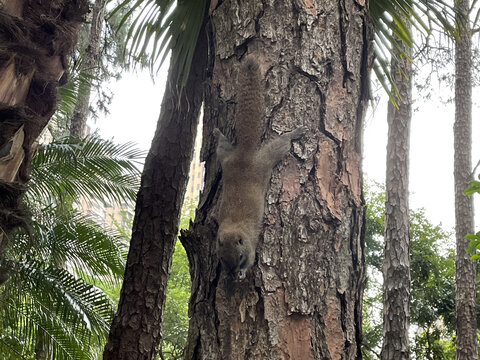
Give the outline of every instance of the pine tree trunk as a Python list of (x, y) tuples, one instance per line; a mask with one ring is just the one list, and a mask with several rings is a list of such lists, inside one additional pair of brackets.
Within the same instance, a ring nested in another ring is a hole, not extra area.
[(456, 320), (457, 324), (456, 345), (456, 360), (478, 359), (477, 336), (476, 299), (476, 261), (470, 260), (471, 254), (467, 254), (469, 242), (464, 235), (474, 232), (473, 213), (473, 197), (464, 195), (464, 189), (468, 186), (471, 175), (472, 113), (471, 34), (468, 26), (465, 21), (468, 17), (470, 2), (466, 0), (461, 0), (456, 3), (456, 7), (459, 12), (457, 16), (458, 23), (466, 27), (456, 41), (455, 62), (455, 112), (454, 135), (454, 171), (455, 193), (456, 243)]
[[(203, 157), (206, 168), (205, 184), (194, 224), (180, 237), (189, 257), (192, 280), (192, 292), (189, 308), (191, 318), (185, 359), (303, 359), (360, 359), (361, 323), (361, 304), (364, 276), (364, 211), (361, 170), (361, 136), (371, 61), (369, 20), (364, 2), (347, 1), (339, 3), (335, 1), (275, 2), (250, 0), (240, 3), (226, 0), (211, 10), (214, 48), (211, 55), (214, 60), (212, 78), (207, 87), (205, 106)], [(222, 184), (212, 131), (217, 126), (230, 139), (234, 138), (238, 69), (245, 53), (254, 56), (260, 64), (265, 101), (265, 119), (262, 125), (267, 140), (303, 125), (309, 129), (306, 139), (295, 141), (293, 149), (274, 170), (267, 193), (263, 229), (257, 249), (257, 260), (243, 281), (233, 283), (228, 281), (215, 254), (216, 221)]]
[(412, 90), (412, 78), (411, 49), (397, 39), (397, 44), (409, 58), (402, 57), (398, 54), (391, 59), (392, 76), (398, 90), (398, 95), (396, 99), (397, 108), (389, 101), (387, 118), (388, 122), (388, 133), (386, 179), (385, 228), (385, 242), (383, 272), (383, 343), (381, 355), (382, 360), (396, 360), (409, 359), (409, 340), (408, 336), (409, 322), (410, 280), (410, 265), (409, 212), (408, 191), (409, 139), (411, 116)]
[(137, 200), (131, 241), (117, 313), (113, 321), (103, 356), (103, 360), (154, 359), (161, 339), (162, 322), (166, 291), (174, 248), (178, 233), (178, 228), (191, 160), (193, 155), (194, 143), (201, 105), (203, 100), (203, 87), (207, 56), (205, 30), (201, 30), (188, 80), (180, 96), (178, 81), (178, 64), (171, 64), (167, 84), (155, 135), (148, 155), (146, 159)]
[(102, 29), (103, 29), (106, 0), (95, 0), (95, 1), (92, 11), (92, 16), (88, 43), (84, 53), (83, 62), (81, 68), (82, 72), (92, 78), (81, 89), (70, 124), (70, 135), (80, 137), (85, 135), (87, 118), (89, 111), (89, 106), (92, 83), (91, 82), (94, 77), (98, 74), (99, 61), (99, 52)]
[(0, 35), (0, 191), (0, 255), (5, 247), (8, 234), (15, 227), (21, 225), (23, 215), (19, 209), (22, 186), (28, 179), (28, 169), (36, 148), (36, 141), (56, 109), (56, 89), (60, 80), (66, 69), (66, 57), (73, 51), (78, 30), (88, 9), (87, 0), (63, 1), (3, 0), (0, 9), (0, 24), (2, 28)]

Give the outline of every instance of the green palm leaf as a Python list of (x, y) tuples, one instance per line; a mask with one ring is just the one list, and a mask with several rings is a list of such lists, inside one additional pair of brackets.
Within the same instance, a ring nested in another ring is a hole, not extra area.
[(32, 217), (30, 236), (18, 231), (7, 250), (4, 264), (0, 264), (0, 274), (7, 268), (11, 278), (0, 289), (0, 359), (32, 359), (37, 357), (36, 349), (41, 343), (54, 352), (48, 355), (56, 359), (96, 359), (106, 338), (113, 313), (112, 303), (106, 293), (95, 285), (111, 289), (119, 284), (123, 275), (127, 244), (125, 239), (112, 230), (107, 230), (86, 215), (81, 214), (72, 207), (73, 201), (78, 201), (81, 195), (111, 201), (133, 200), (139, 183), (139, 171), (137, 166), (143, 155), (130, 144), (117, 145), (93, 135), (83, 139), (65, 138), (40, 148), (33, 162), (31, 185), (26, 194)]
[(23, 356), (33, 353), (39, 334), (44, 334), (50, 343), (55, 355), (54, 359), (92, 359), (96, 356), (95, 351), (106, 338), (110, 322), (113, 316), (113, 307), (110, 301), (101, 290), (75, 277), (67, 271), (37, 260), (27, 259), (21, 261), (9, 259), (8, 263), (12, 276), (9, 283), (18, 285), (5, 287), (0, 297), (2, 330), (0, 334), (0, 353), (5, 354), (17, 352), (19, 343), (23, 346)]
[(94, 79), (91, 75), (84, 71), (80, 70), (83, 57), (80, 55), (75, 64), (71, 64), (67, 82), (57, 89), (59, 101), (56, 112), (55, 112), (50, 121), (48, 127), (52, 133), (60, 133), (64, 134), (68, 126), (67, 122), (72, 116), (76, 105), (79, 98), (85, 96), (91, 86)]
[(113, 230), (103, 228), (87, 216), (79, 213), (72, 209), (67, 212), (58, 212), (52, 207), (46, 207), (41, 210), (41, 217), (36, 216), (32, 223), (33, 239), (25, 234), (20, 234), (11, 246), (11, 253), (20, 255), (22, 259), (29, 258), (37, 258), (48, 259), (53, 264), (61, 265), (65, 264), (86, 276), (99, 278), (111, 285), (115, 285), (123, 275), (125, 263), (125, 255), (129, 246), (123, 237)]
[(375, 28), (374, 47), (376, 56), (374, 61), (373, 70), (378, 80), (394, 104), (399, 95), (396, 86), (391, 75), (390, 62), (390, 57), (407, 57), (396, 39), (398, 39), (409, 47), (418, 48), (411, 33), (408, 29), (406, 22), (407, 21), (418, 31), (427, 35), (431, 32), (433, 28), (437, 28), (450, 34), (454, 34), (454, 26), (455, 18), (453, 8), (448, 4), (441, 0), (421, 0), (417, 2), (413, 2), (409, 0), (396, 0), (392, 1), (382, 0), (373, 0), (369, 2), (371, 18)]
[(170, 50), (174, 50), (171, 61), (179, 64), (179, 79), (183, 87), (187, 80), (199, 32), (203, 22), (207, 0), (185, 0), (177, 2), (173, 0), (125, 0), (114, 10), (110, 16), (128, 6), (130, 10), (126, 12), (120, 26), (124, 25), (129, 20), (134, 17), (127, 35), (128, 43), (128, 55), (134, 59), (146, 59), (152, 71), (155, 67), (157, 71), (168, 55)]
[[(113, 11), (112, 15), (121, 10), (128, 9), (120, 25), (121, 26), (134, 17), (128, 32), (129, 45), (127, 50), (130, 57), (137, 59), (146, 59), (153, 70), (155, 63), (159, 67), (164, 61), (170, 50), (174, 50), (172, 61), (179, 64), (180, 74), (182, 74), (182, 85), (185, 84), (190, 68), (193, 53), (205, 12), (206, 0), (185, 0), (180, 2), (175, 7), (175, 0), (125, 0)], [(453, 8), (443, 0), (422, 0), (415, 2), (408, 0), (373, 0), (368, 3), (376, 34), (374, 41), (375, 45), (376, 58), (374, 62), (374, 73), (381, 84), (392, 100), (399, 95), (390, 73), (390, 56), (406, 56), (394, 38), (398, 38), (409, 47), (416, 45), (405, 21), (409, 21), (415, 29), (428, 35), (434, 27), (453, 34), (454, 15)]]
[(91, 135), (81, 139), (67, 137), (40, 147), (33, 161), (31, 179), (27, 193), (27, 198), (30, 202), (36, 199), (43, 199), (47, 204), (59, 199), (64, 199), (66, 194), (77, 201), (81, 196), (87, 199), (94, 198), (103, 201), (117, 202), (134, 201), (139, 185), (140, 174), (137, 166), (143, 157), (144, 153), (135, 148), (132, 143), (121, 145), (115, 145), (112, 141), (104, 140), (95, 135)]

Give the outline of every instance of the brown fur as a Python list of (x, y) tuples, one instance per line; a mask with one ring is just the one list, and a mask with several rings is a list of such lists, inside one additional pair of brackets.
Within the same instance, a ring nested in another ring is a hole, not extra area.
[(258, 148), (260, 141), (264, 109), (262, 92), (260, 88), (260, 73), (258, 65), (251, 57), (242, 67), (238, 80), (239, 90), (236, 119), (237, 143), (235, 147), (231, 144), (219, 130), (215, 129), (214, 134), (217, 140), (217, 155), (222, 167), (223, 188), (220, 202), (219, 217), (219, 227), (217, 237), (217, 254), (225, 270), (233, 276), (243, 279), (255, 260), (255, 253), (264, 213), (264, 199), (266, 190), (274, 165), (284, 157), (291, 147), (291, 140), (299, 138), (305, 133), (305, 129), (301, 128), (281, 136)]

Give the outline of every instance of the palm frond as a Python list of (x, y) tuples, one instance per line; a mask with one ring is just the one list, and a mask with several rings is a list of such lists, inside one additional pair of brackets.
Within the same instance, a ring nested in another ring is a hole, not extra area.
[(83, 58), (79, 57), (76, 64), (72, 64), (67, 81), (64, 85), (59, 87), (57, 91), (59, 100), (57, 109), (50, 121), (49, 128), (56, 135), (65, 133), (68, 126), (67, 120), (71, 118), (79, 98), (83, 97), (87, 93), (89, 88), (92, 86), (93, 78), (88, 72), (80, 70)]
[(129, 8), (120, 24), (120, 27), (133, 18), (130, 29), (127, 36), (128, 42), (126, 51), (129, 57), (135, 59), (146, 59), (152, 71), (158, 70), (172, 49), (172, 61), (179, 65), (179, 77), (177, 81), (181, 81), (181, 86), (185, 85), (189, 72), (199, 32), (203, 22), (207, 0), (185, 0), (176, 2), (175, 0), (125, 0), (114, 9), (111, 16), (128, 6)]
[(369, 2), (370, 8), (370, 13), (375, 29), (374, 45), (376, 56), (373, 67), (375, 75), (382, 86), (389, 96), (391, 101), (395, 104), (395, 98), (398, 98), (398, 91), (391, 75), (390, 62), (389, 57), (405, 57), (407, 56), (398, 42), (397, 38), (406, 46), (412, 48), (418, 48), (418, 44), (416, 44), (406, 22), (409, 22), (413, 28), (420, 32), (428, 35), (434, 27), (438, 28), (450, 34), (454, 33), (455, 14), (452, 6), (441, 0), (421, 0), (417, 2), (413, 2), (410, 0), (396, 0), (392, 1), (382, 0), (373, 0)]
[(92, 276), (111, 285), (116, 285), (121, 279), (123, 275), (125, 262), (125, 255), (128, 245), (123, 237), (114, 230), (104, 228), (91, 219), (88, 215), (81, 214), (72, 209), (68, 212), (59, 212), (52, 207), (44, 207), (35, 217), (31, 226), (33, 230), (31, 235), (19, 233), (15, 240), (11, 245), (10, 252), (17, 255), (19, 259), (37, 258), (48, 259), (53, 264), (61, 265), (65, 264), (76, 272), (81, 273), (83, 277), (88, 277), (92, 281), (96, 281)]
[(95, 351), (106, 338), (110, 322), (113, 316), (113, 307), (109, 299), (101, 290), (75, 277), (66, 270), (35, 260), (27, 259), (23, 261), (8, 259), (8, 266), (12, 271), (12, 276), (0, 297), (0, 304), (2, 308), (0, 315), (3, 330), (0, 336), (0, 353), (18, 351), (18, 344), (22, 344), (24, 353), (33, 353), (39, 334), (44, 334), (50, 343), (55, 355), (55, 359), (91, 359), (96, 357)]
[(104, 140), (95, 135), (91, 135), (81, 139), (69, 137), (57, 140), (47, 145), (42, 145), (34, 158), (30, 184), (27, 193), (27, 199), (44, 199), (47, 204), (55, 200), (62, 199), (67, 195), (77, 200), (81, 197), (121, 203), (129, 200), (134, 202), (139, 185), (140, 173), (137, 167), (144, 155), (142, 151), (136, 149), (132, 143), (118, 145), (108, 140)]

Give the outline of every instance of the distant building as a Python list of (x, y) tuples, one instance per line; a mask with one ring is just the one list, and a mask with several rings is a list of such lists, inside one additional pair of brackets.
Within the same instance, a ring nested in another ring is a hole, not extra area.
[(200, 123), (197, 132), (197, 136), (195, 141), (193, 158), (190, 167), (189, 175), (189, 179), (185, 196), (186, 201), (198, 200), (200, 193), (203, 189), (204, 183), (204, 163), (200, 161), (200, 154), (202, 142), (202, 128)]
[(122, 203), (104, 204), (100, 201), (96, 199), (87, 199), (82, 197), (80, 205), (80, 211), (89, 215), (98, 221), (102, 223), (105, 228), (115, 228), (114, 221), (124, 229), (129, 229), (128, 222), (132, 217), (133, 219), (135, 203)]

